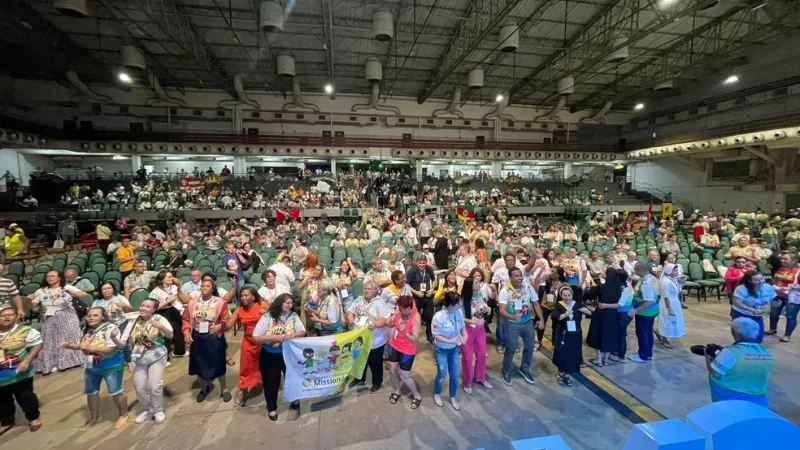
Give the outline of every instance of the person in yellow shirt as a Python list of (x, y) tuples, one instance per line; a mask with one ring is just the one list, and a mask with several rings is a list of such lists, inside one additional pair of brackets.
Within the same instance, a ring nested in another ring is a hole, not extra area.
[(131, 243), (131, 239), (129, 237), (125, 237), (122, 241), (121, 246), (116, 251), (116, 255), (120, 265), (119, 270), (123, 281), (133, 270), (135, 259), (135, 246)]
[(355, 232), (351, 232), (348, 239), (346, 240), (344, 244), (346, 248), (352, 246), (359, 248), (360, 248), (360, 244), (359, 240), (358, 240)]
[(12, 258), (21, 254), (27, 253), (29, 243), (29, 239), (25, 235), (23, 230), (16, 223), (12, 223), (8, 228), (8, 232), (5, 237), (4, 241), (6, 252), (6, 257)]
[(102, 222), (96, 226), (96, 233), (98, 244), (98, 248), (102, 249), (104, 255), (111, 241), (111, 230), (106, 222)]

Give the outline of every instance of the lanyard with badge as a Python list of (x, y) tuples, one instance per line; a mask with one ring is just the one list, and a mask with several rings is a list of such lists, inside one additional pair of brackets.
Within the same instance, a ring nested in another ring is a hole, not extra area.
[[(199, 328), (198, 332), (204, 334), (210, 333), (211, 322), (206, 320), (201, 320), (199, 324)], [(198, 305), (203, 308), (202, 315), (203, 319), (205, 317), (205, 313), (209, 306), (210, 306), (210, 302), (201, 302), (204, 304)]]
[(427, 287), (428, 287), (426, 279), (427, 273), (427, 271), (422, 271), (422, 281), (421, 281), (419, 289), (423, 294), (427, 292)]
[(567, 308), (568, 315), (568, 319), (566, 323), (567, 331), (570, 332), (574, 332), (577, 330), (576, 327), (576, 323), (573, 317), (573, 308), (576, 302), (572, 302), (572, 304), (568, 305)]
[(136, 361), (143, 355), (145, 351), (153, 348), (157, 346), (157, 344), (148, 338), (153, 327), (149, 321), (144, 321), (140, 316), (136, 321), (135, 326), (138, 330), (136, 338), (136, 343), (144, 347), (144, 351), (138, 352), (133, 352), (131, 355), (131, 360)]

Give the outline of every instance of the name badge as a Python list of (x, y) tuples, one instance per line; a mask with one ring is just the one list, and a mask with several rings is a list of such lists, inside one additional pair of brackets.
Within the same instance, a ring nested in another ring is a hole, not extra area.
[(142, 354), (140, 353), (131, 353), (131, 360), (134, 362), (138, 360), (138, 359), (142, 357)]
[(86, 355), (85, 369), (86, 368), (90, 369), (93, 367), (94, 361), (94, 356), (90, 354), (91, 355)]
[(425, 292), (427, 291), (427, 284), (425, 283), (420, 283), (420, 291)]
[(516, 299), (514, 302), (514, 310), (517, 311), (521, 310), (523, 304), (521, 299)]
[(199, 325), (199, 333), (209, 333), (209, 322), (207, 321), (201, 321)]
[(341, 298), (348, 298), (349, 296), (349, 291), (346, 289), (341, 289), (340, 292)]
[(547, 298), (548, 303), (553, 303), (554, 301), (554, 295), (552, 294), (547, 294), (546, 298)]
[(576, 331), (576, 325), (575, 321), (571, 320), (570, 320), (566, 322), (567, 326), (567, 330), (568, 332), (572, 332)]
[(356, 328), (363, 328), (367, 326), (368, 322), (368, 317), (366, 316), (361, 316), (355, 323)]
[(53, 306), (46, 306), (45, 315), (46, 317), (50, 317), (55, 315), (56, 311), (56, 308)]

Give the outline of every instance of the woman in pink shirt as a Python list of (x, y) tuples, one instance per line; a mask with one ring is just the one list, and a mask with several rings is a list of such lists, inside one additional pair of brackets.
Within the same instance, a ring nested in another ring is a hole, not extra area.
[(406, 295), (400, 295), (396, 301), (397, 311), (394, 317), (388, 325), (391, 338), (389, 342), (389, 353), (388, 357), (392, 384), (395, 390), (390, 396), (390, 403), (395, 404), (401, 397), (400, 391), (403, 383), (407, 386), (412, 394), (411, 409), (417, 409), (421, 402), (422, 398), (410, 374), (416, 352), (416, 344), (421, 326), (420, 314), (415, 310), (413, 297)]
[(747, 261), (743, 256), (738, 256), (735, 260), (734, 265), (728, 268), (725, 274), (726, 290), (728, 294), (729, 302), (732, 305), (733, 294), (747, 270), (745, 265)]

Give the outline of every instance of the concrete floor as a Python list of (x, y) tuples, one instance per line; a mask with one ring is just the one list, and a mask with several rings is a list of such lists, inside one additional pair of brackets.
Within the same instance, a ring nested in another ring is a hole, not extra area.
[[(420, 410), (410, 410), (407, 396), (395, 405), (389, 404), (388, 373), (382, 390), (370, 395), (366, 388), (358, 392), (346, 391), (342, 396), (302, 402), (299, 414), (281, 402), (278, 422), (268, 421), (262, 395), (250, 400), (247, 407), (238, 409), (217, 399), (218, 387), (204, 404), (195, 403), (196, 390), (187, 374), (188, 360), (177, 359), (167, 371), (165, 385), (175, 394), (165, 400), (166, 423), (134, 425), (132, 419), (140, 410), (135, 404), (129, 426), (120, 431), (111, 430), (116, 414), (110, 398), (102, 391), (103, 422), (87, 431), (78, 431), (85, 419), (85, 400), (81, 368), (35, 379), (35, 388), (42, 404), (43, 429), (30, 434), (25, 427), (17, 427), (0, 439), (0, 448), (83, 449), (91, 448), (182, 449), (243, 448), (247, 447), (309, 449), (467, 449), (471, 448), (508, 449), (511, 441), (559, 433), (575, 450), (620, 449), (633, 424), (579, 382), (572, 389), (559, 386), (554, 380), (555, 368), (543, 354), (537, 352), (533, 362), (538, 384), (530, 386), (517, 376), (512, 387), (505, 386), (499, 378), (500, 357), (490, 344), (489, 377), (495, 388), (488, 391), (476, 385), (472, 397), (459, 390), (462, 411), (456, 413), (446, 401), (443, 409), (433, 403), (432, 386), (435, 373), (429, 344), (423, 346), (412, 373), (424, 397)], [(727, 322), (727, 305), (711, 300), (705, 305), (690, 301), (690, 309), (685, 311), (689, 336), (676, 344), (675, 350), (656, 348), (656, 361), (646, 365), (629, 363), (598, 369), (600, 373), (666, 417), (682, 419), (689, 412), (710, 401), (702, 358), (689, 354), (688, 347), (696, 343), (730, 344)], [(773, 410), (799, 424), (800, 410), (794, 399), (800, 399), (795, 381), (800, 369), (798, 344), (778, 344), (775, 338), (766, 339), (777, 358), (770, 396)], [(239, 338), (229, 337), (231, 353), (238, 359)], [(124, 386), (130, 403), (136, 399), (128, 375)], [(235, 386), (238, 372), (235, 366), (228, 372), (228, 384)], [(635, 352), (636, 344), (631, 325), (630, 347)], [(18, 411), (18, 424), (26, 423)]]

